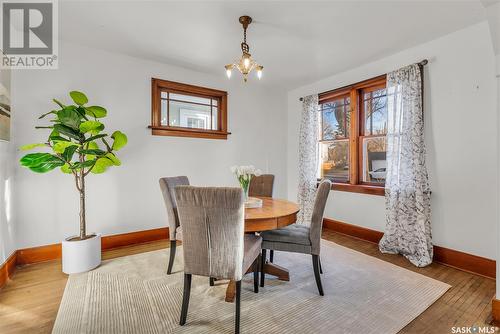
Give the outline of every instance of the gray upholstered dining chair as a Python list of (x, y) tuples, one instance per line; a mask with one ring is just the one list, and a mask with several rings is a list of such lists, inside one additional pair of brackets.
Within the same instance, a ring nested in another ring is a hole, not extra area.
[(273, 193), (274, 175), (270, 174), (265, 174), (258, 176), (252, 176), (249, 187), (249, 196), (272, 197)]
[(320, 275), (321, 269), (321, 265), (319, 257), (320, 253), (320, 245), (324, 211), (329, 193), (331, 189), (331, 181), (327, 180), (323, 180), (319, 185), (316, 193), (312, 216), (310, 222), (310, 226), (295, 224), (290, 225), (286, 227), (261, 233), (263, 239), (262, 246), (261, 277), (261, 287), (263, 287), (265, 278), (264, 269), (264, 263), (266, 259), (266, 249), (272, 250), (310, 254), (312, 255), (313, 268), (316, 282), (320, 296), (324, 296)]
[(244, 274), (253, 266), (254, 278), (254, 292), (258, 293), (258, 286), (259, 264), (262, 240), (260, 236), (253, 234), (244, 234), (244, 196), (241, 188), (208, 187), (178, 186), (176, 190), (176, 196), (178, 212), (183, 231), (184, 279), (184, 290), (180, 321), (181, 326), (186, 323), (190, 295), (192, 275), (198, 275), (233, 280), (236, 286), (236, 305), (235, 332), (239, 334), (240, 322), (240, 311), (241, 281)]
[[(252, 176), (249, 187), (249, 196), (266, 197), (273, 197), (274, 175), (272, 174), (265, 174), (258, 176)], [(270, 261), (272, 264), (274, 257), (274, 252), (272, 249), (270, 252)]]
[(169, 228), (170, 248), (170, 254), (167, 272), (167, 274), (171, 274), (175, 258), (176, 248), (176, 240), (182, 240), (182, 232), (179, 221), (175, 196), (175, 187), (182, 185), (189, 185), (189, 179), (185, 176), (178, 176), (174, 177), (164, 177), (159, 179), (160, 186), (167, 211), (167, 216)]

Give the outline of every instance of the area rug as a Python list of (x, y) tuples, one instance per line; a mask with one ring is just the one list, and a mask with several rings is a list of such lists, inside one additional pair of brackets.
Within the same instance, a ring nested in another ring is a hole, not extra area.
[[(290, 270), (290, 282), (281, 281), (266, 275), (266, 286), (260, 289), (258, 294), (253, 293), (252, 275), (247, 275), (242, 283), (241, 322), (241, 333), (396, 333), (425, 310), (449, 289), (449, 285), (333, 243), (323, 239), (321, 253), (323, 272), (322, 279), (325, 296), (318, 295), (313, 273), (311, 257), (299, 254), (276, 252), (274, 262)], [(139, 254), (106, 261), (98, 268), (88, 273), (70, 275), (52, 333), (234, 333), (234, 304), (223, 301), (227, 284), (223, 281), (210, 288), (206, 277), (193, 277), (191, 297), (186, 326), (178, 326), (182, 298), (183, 280), (182, 247), (178, 247), (173, 275), (166, 275), (169, 249)]]

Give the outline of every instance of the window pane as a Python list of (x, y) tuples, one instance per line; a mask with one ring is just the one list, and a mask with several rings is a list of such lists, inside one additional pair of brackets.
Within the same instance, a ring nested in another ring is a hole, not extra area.
[(168, 125), (167, 112), (167, 100), (163, 100), (162, 98), (161, 103), (161, 124), (162, 126), (166, 126)]
[(364, 94), (363, 98), (364, 102), (365, 128), (365, 135), (369, 135), (386, 134), (387, 130), (387, 101), (386, 88), (369, 92)]
[(209, 105), (211, 104), (211, 99), (209, 98), (200, 97), (180, 94), (170, 93), (169, 95), (169, 99), (174, 100), (197, 103)]
[[(162, 110), (161, 115), (161, 125), (167, 125), (167, 103), (168, 105), (168, 120), (169, 126), (202, 129), (210, 130), (211, 129), (216, 130), (217, 126), (216, 122), (212, 122), (213, 116), (211, 113), (211, 107), (203, 105), (182, 102), (162, 100), (161, 105)], [(171, 97), (174, 94), (170, 94)], [(215, 113), (216, 116), (217, 111)]]
[(350, 98), (348, 97), (329, 102), (321, 105), (322, 131), (322, 140), (330, 140), (349, 137), (350, 111)]
[[(212, 107), (212, 128), (213, 130), (217, 130), (218, 128), (218, 123), (217, 125), (218, 117), (218, 108), (216, 107)], [(213, 101), (215, 101), (214, 99)]]
[(386, 162), (386, 140), (385, 136), (381, 137), (375, 137), (363, 138), (363, 150), (362, 154), (363, 158), (363, 171), (362, 178), (363, 182), (369, 182), (383, 184), (385, 183), (387, 163)]
[(337, 182), (349, 182), (349, 140), (337, 140), (329, 142), (320, 142), (321, 166), (321, 177), (330, 178)]

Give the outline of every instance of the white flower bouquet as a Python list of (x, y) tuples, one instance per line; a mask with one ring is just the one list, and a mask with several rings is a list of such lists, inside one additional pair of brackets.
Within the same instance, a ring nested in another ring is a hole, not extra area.
[(244, 192), (245, 198), (245, 200), (248, 200), (248, 193), (250, 181), (253, 176), (260, 176), (262, 173), (260, 169), (256, 169), (254, 166), (250, 165), (251, 166), (235, 166), (231, 167), (231, 172), (236, 175), (237, 178)]

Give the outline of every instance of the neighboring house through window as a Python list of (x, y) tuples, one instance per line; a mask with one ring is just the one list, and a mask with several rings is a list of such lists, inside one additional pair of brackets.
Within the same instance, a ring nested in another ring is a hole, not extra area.
[(387, 108), (386, 75), (323, 93), (319, 94), (320, 114), (320, 123), (319, 150), (320, 158), (319, 177), (332, 179), (334, 183), (334, 189), (374, 194), (383, 194), (387, 166), (386, 159)]

